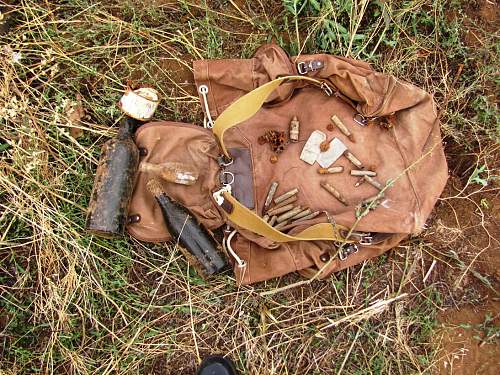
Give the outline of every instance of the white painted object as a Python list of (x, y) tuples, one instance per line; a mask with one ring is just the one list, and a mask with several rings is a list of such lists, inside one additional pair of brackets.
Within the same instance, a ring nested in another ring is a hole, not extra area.
[(152, 118), (159, 104), (159, 93), (153, 88), (144, 87), (135, 90), (127, 89), (118, 104), (124, 113), (129, 116), (140, 121), (147, 121)]
[(336, 138), (334, 138), (330, 143), (328, 150), (319, 154), (317, 161), (322, 168), (328, 168), (348, 149), (343, 142)]
[(321, 143), (326, 140), (326, 134), (318, 130), (312, 132), (303, 148), (302, 153), (301, 151), (300, 159), (311, 165), (313, 165), (318, 158), (321, 152), (320, 147)]

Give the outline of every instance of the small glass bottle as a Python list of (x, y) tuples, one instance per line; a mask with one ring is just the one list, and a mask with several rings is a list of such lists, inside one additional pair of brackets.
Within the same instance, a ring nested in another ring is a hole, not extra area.
[(93, 189), (89, 203), (86, 225), (87, 231), (101, 237), (111, 238), (123, 235), (128, 213), (128, 207), (133, 192), (135, 175), (139, 161), (139, 151), (133, 139), (133, 135), (138, 126), (142, 125), (142, 122), (126, 116), (121, 125), (117, 136), (109, 140), (103, 145), (100, 158), (95, 177)]

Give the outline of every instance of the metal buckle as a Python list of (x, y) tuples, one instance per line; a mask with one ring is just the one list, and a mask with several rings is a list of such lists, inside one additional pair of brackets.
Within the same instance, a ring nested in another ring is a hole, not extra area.
[(332, 96), (333, 94), (333, 90), (327, 83), (323, 81), (320, 86), (320, 88), (324, 91), (327, 96)]
[(344, 249), (339, 251), (339, 259), (342, 261), (346, 260), (350, 255), (358, 252), (359, 250), (358, 246), (355, 244), (350, 244)]
[(316, 71), (323, 68), (325, 66), (324, 65), (323, 61), (317, 60), (309, 60), (311, 61), (307, 61), (299, 62), (297, 65), (297, 70), (300, 75), (304, 75), (310, 72)]
[[(228, 171), (222, 171), (219, 176), (219, 180), (222, 185), (231, 185), (234, 183), (235, 179), (235, 177), (233, 173)], [(231, 180), (227, 181), (225, 176), (229, 176)]]
[(368, 120), (362, 115), (358, 113), (356, 113), (353, 118), (353, 120), (357, 123), (362, 126), (366, 126), (368, 124)]
[(372, 245), (373, 241), (372, 243), (373, 238), (370, 233), (366, 233), (368, 234), (364, 234), (359, 241), (359, 244), (364, 246), (368, 246)]

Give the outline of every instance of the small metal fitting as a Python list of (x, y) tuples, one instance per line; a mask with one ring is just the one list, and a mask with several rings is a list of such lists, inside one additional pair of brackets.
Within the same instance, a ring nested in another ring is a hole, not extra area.
[(304, 75), (310, 72), (316, 71), (323, 68), (325, 66), (324, 65), (323, 61), (317, 60), (311, 60), (307, 61), (303, 61), (298, 63), (297, 66), (297, 70), (300, 75)]

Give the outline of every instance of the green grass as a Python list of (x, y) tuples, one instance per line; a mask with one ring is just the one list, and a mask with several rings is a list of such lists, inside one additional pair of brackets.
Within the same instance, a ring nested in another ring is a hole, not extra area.
[[(208, 283), (199, 278), (173, 246), (144, 244), (129, 238), (111, 241), (91, 237), (84, 232), (85, 213), (101, 144), (114, 134), (121, 114), (115, 105), (128, 81), (154, 84), (163, 97), (157, 118), (202, 123), (202, 113), (191, 83), (178, 78), (190, 74), (192, 60), (203, 58), (247, 58), (263, 43), (275, 40), (290, 54), (324, 52), (364, 59), (380, 70), (430, 90), (443, 108), (442, 129), (450, 152), (471, 154), (475, 160), (457, 173), (465, 186), (456, 200), (474, 194), (487, 201), (492, 197), (483, 193), (498, 181), (494, 158), (499, 134), (497, 99), (498, 32), (492, 32), (488, 24), (471, 18), (474, 3), (451, 1), (404, 1), (394, 2), (345, 0), (334, 2), (320, 0), (246, 3), (229, 1), (177, 2), (132, 0), (101, 2), (82, 0), (41, 2), (24, 0), (18, 5), (4, 5), (2, 14), (13, 26), (0, 36), (0, 374), (54, 373), (59, 374), (167, 374), (192, 373), (201, 357), (214, 352), (229, 353), (243, 374), (389, 374), (430, 373), (435, 367), (436, 313), (450, 302), (449, 290), (438, 277), (424, 284), (422, 278), (434, 258), (453, 269), (458, 277), (469, 272), (467, 253), (454, 260), (442, 255), (429, 244), (411, 240), (401, 249), (318, 282), (262, 297), (259, 293), (300, 280), (294, 275), (249, 287), (237, 288), (229, 272)], [(64, 111), (67, 104), (80, 94), (86, 113), (81, 125), (85, 135), (74, 140)], [(371, 309), (375, 301), (400, 296), (381, 310)], [(22, 53), (20, 62), (12, 61), (12, 52)], [(471, 32), (481, 41), (472, 44)], [(481, 330), (491, 332), (488, 321)], [(328, 329), (324, 326), (342, 320)]]

